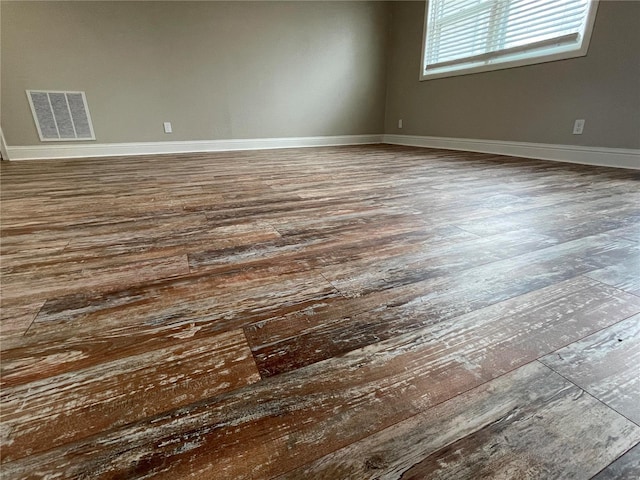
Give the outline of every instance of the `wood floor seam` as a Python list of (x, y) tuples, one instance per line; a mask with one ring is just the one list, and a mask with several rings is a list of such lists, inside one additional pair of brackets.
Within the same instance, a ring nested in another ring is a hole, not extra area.
[(247, 327), (243, 327), (242, 329), (242, 333), (243, 337), (248, 349), (251, 351), (251, 357), (256, 370), (256, 371), (260, 377), (260, 381), (264, 381), (265, 379), (260, 371), (254, 355), (252, 350), (251, 349), (248, 338), (247, 337), (245, 329)]
[(640, 448), (640, 442), (631, 447), (616, 459), (614, 460), (597, 473), (592, 477), (588, 480), (597, 480), (599, 476), (605, 472), (619, 460), (626, 455), (628, 455), (631, 451), (636, 450)]
[(333, 288), (343, 297), (346, 298), (348, 298), (335, 284), (328, 279), (326, 277), (322, 272), (319, 272), (320, 276)]
[(566, 376), (561, 373), (556, 369), (548, 365), (540, 358), (536, 360), (565, 379), (566, 381), (571, 383), (574, 385), (586, 394), (593, 398), (600, 403), (612, 411), (639, 427), (640, 427), (640, 423), (629, 418), (608, 404), (597, 397), (586, 389), (576, 383)]
[[(588, 272), (583, 275), (598, 282), (602, 284), (615, 289), (621, 292), (622, 293), (632, 295), (638, 297), (640, 297), (640, 293), (638, 292), (631, 292), (626, 290), (602, 281), (588, 274), (593, 272)], [(639, 274), (640, 276), (640, 271)]]
[(21, 335), (24, 336), (22, 337), (27, 336), (28, 332), (32, 327), (38, 316), (40, 312), (44, 307), (48, 300), (46, 298), (33, 316), (28, 326)]

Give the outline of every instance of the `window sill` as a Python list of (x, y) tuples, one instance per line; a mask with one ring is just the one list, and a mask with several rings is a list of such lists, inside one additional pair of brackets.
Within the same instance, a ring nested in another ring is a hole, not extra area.
[(455, 67), (448, 67), (440, 69), (435, 69), (430, 72), (421, 73), (419, 80), (424, 81), (443, 78), (507, 69), (556, 61), (586, 56), (588, 45), (583, 45), (580, 49), (575, 46), (561, 50), (556, 49), (554, 53), (540, 54), (540, 52), (534, 52), (527, 56), (518, 56), (518, 58), (502, 58), (494, 60), (490, 63), (465, 64)]

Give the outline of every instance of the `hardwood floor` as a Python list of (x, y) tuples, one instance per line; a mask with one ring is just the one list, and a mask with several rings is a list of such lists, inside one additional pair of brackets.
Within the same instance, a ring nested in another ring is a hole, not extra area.
[(556, 163), (472, 153), (379, 145), (206, 154), (1, 163), (1, 438), (2, 479), (60, 478), (277, 479), (637, 479), (640, 465), (640, 172)]

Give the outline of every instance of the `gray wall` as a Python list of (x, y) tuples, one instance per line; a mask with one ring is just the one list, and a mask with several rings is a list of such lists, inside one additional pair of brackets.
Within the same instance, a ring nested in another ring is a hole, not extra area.
[[(412, 2), (394, 2), (391, 7), (392, 16), (389, 44), (388, 82), (385, 133), (548, 143), (625, 148), (640, 148), (640, 1), (600, 1), (588, 55), (584, 57), (510, 69), (427, 81), (419, 81), (422, 34), (425, 1)], [(584, 134), (580, 136), (572, 135), (573, 121), (579, 118), (586, 119)], [(404, 129), (397, 129), (397, 121), (403, 119)]]
[[(1, 123), (9, 145), (39, 145), (24, 89), (86, 90), (98, 143), (176, 140), (196, 140), (388, 133), (630, 148), (640, 148), (640, 27), (640, 1), (601, 1), (590, 48), (586, 57), (492, 72), (419, 82), (424, 2), (39, 2), (1, 1)], [(582, 137), (570, 134), (575, 118), (588, 120)], [(175, 132), (169, 136), (162, 132), (162, 121), (171, 121)], [(397, 119), (403, 118), (404, 129), (397, 129)]]
[[(388, 4), (381, 2), (51, 2), (1, 1), (2, 125), (9, 146), (40, 144), (24, 90), (28, 89), (85, 90), (99, 143), (122, 142), (311, 136), (382, 133), (384, 121)], [(172, 121), (174, 133), (166, 136), (162, 129), (162, 121)]]

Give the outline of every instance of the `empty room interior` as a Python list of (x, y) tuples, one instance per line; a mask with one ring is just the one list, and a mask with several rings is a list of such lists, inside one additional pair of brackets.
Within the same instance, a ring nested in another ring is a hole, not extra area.
[(263, 479), (638, 480), (640, 471), (640, 0), (198, 1), (0, 1), (0, 109), (1, 172), (0, 475), (3, 479)]

